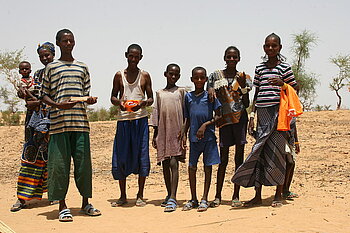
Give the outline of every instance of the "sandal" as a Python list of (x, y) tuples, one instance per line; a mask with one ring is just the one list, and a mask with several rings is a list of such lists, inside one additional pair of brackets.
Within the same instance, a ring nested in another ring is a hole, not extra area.
[(163, 202), (162, 202), (160, 206), (162, 207), (166, 207), (167, 204), (170, 197), (171, 196), (166, 196), (166, 197)]
[(184, 205), (182, 210), (185, 211), (191, 210), (191, 209), (199, 207), (198, 206), (198, 200), (190, 200)]
[(73, 217), (70, 211), (70, 209), (63, 209), (63, 210), (59, 212), (59, 221), (62, 222), (71, 222), (73, 221)]
[(212, 208), (218, 207), (221, 203), (221, 200), (219, 198), (215, 198), (210, 204), (209, 206)]
[(16, 200), (18, 201), (11, 207), (10, 211), (12, 212), (16, 212), (26, 207), (25, 203), (21, 203), (20, 200)]
[(283, 205), (282, 201), (274, 200), (271, 205), (272, 207), (277, 208), (284, 206)]
[(240, 200), (236, 198), (237, 199), (233, 199), (231, 205), (231, 207), (235, 208), (240, 207), (244, 206), (243, 205), (243, 204)]
[(146, 203), (142, 198), (138, 197), (136, 201), (136, 206), (139, 207), (143, 207), (147, 204)]
[(199, 205), (197, 210), (198, 212), (202, 212), (207, 211), (208, 207), (208, 202), (205, 200), (201, 200), (200, 204)]
[(101, 214), (100, 210), (99, 210), (95, 208), (94, 208), (92, 204), (88, 204), (83, 208), (85, 209), (81, 209), (80, 212), (81, 213), (86, 214), (84, 215), (95, 216), (100, 216)]
[(295, 193), (289, 191), (287, 192), (282, 194), (282, 197), (285, 199), (290, 200), (295, 198), (299, 198), (299, 195)]
[(111, 205), (111, 207), (115, 207), (122, 206), (128, 203), (129, 202), (125, 199), (120, 198), (120, 200), (119, 198), (116, 202), (112, 202)]
[(177, 207), (177, 203), (175, 199), (171, 198), (170, 198), (167, 203), (165, 207), (164, 212), (171, 212), (175, 211)]

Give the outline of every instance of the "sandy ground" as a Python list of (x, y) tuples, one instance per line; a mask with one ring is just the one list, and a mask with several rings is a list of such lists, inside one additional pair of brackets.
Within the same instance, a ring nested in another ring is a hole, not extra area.
[[(20, 162), (21, 146), (23, 142), (23, 126), (15, 127), (0, 127), (0, 152), (1, 156), (0, 171), (1, 192), (0, 201), (0, 220), (15, 232), (148, 232), (276, 232), (350, 232), (350, 205), (349, 201), (350, 175), (350, 110), (341, 111), (306, 112), (298, 120), (298, 128), (302, 151), (297, 160), (297, 165), (292, 190), (300, 195), (300, 198), (290, 201), (285, 201), (283, 208), (274, 208), (270, 207), (274, 192), (274, 187), (263, 187), (263, 206), (250, 208), (232, 209), (229, 204), (231, 199), (233, 186), (229, 181), (233, 173), (233, 160), (230, 160), (223, 192), (223, 205), (217, 208), (211, 208), (206, 212), (200, 213), (194, 210), (183, 213), (180, 208), (172, 213), (164, 213), (160, 205), (166, 194), (163, 182), (161, 167), (155, 164), (155, 151), (151, 149), (151, 158), (152, 164), (151, 173), (146, 182), (145, 195), (147, 202), (146, 207), (135, 207), (135, 198), (137, 191), (137, 177), (133, 175), (128, 178), (128, 188), (129, 204), (123, 207), (111, 208), (110, 203), (118, 198), (119, 194), (117, 183), (111, 176), (111, 154), (116, 122), (97, 122), (91, 124), (91, 143), (93, 159), (93, 196), (92, 203), (103, 212), (101, 217), (90, 217), (79, 214), (80, 198), (72, 178), (67, 200), (74, 216), (74, 221), (70, 223), (59, 223), (58, 218), (58, 206), (49, 206), (45, 193), (43, 201), (31, 201), (27, 208), (15, 213), (8, 210), (16, 200), (16, 183)], [(187, 177), (186, 165), (181, 163), (181, 171), (178, 195), (178, 200), (181, 208), (190, 197), (189, 187)], [(241, 189), (241, 200), (248, 200), (254, 196), (254, 189)], [(203, 189), (203, 173), (201, 167), (197, 173), (198, 181), (198, 193), (201, 194)], [(211, 200), (215, 194), (215, 176), (214, 174), (210, 195)], [(250, 151), (253, 140), (249, 136), (249, 143), (246, 148), (247, 155)], [(0, 223), (0, 232), (5, 232), (4, 227)], [(215, 175), (217, 167), (213, 167)]]

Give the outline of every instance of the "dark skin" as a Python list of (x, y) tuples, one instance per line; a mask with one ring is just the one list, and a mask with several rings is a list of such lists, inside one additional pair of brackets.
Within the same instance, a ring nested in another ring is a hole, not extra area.
[[(70, 33), (65, 33), (61, 36), (60, 40), (56, 40), (56, 45), (60, 48), (61, 54), (61, 58), (60, 56), (59, 60), (70, 62), (73, 62), (74, 60), (72, 53), (73, 49), (75, 45), (74, 35)], [(71, 100), (60, 102), (58, 103), (54, 101), (49, 97), (45, 95), (42, 100), (45, 103), (55, 108), (62, 109), (70, 109), (74, 107), (79, 101), (69, 101)], [(59, 211), (64, 210), (62, 209), (67, 209), (67, 205), (66, 204), (65, 199), (63, 200), (59, 200)], [(83, 210), (89, 203), (88, 198), (86, 197), (82, 197), (82, 202), (81, 209)], [(95, 104), (97, 101), (97, 97), (91, 97), (91, 96), (86, 100), (87, 104)]]
[[(126, 79), (129, 83), (134, 83), (137, 78), (139, 71), (138, 64), (143, 56), (138, 49), (131, 49), (125, 53), (125, 57), (127, 58), (128, 66), (123, 72)], [(140, 101), (137, 105), (132, 108), (132, 111), (136, 111), (143, 107), (152, 105), (153, 101), (153, 94), (152, 87), (151, 78), (148, 72), (142, 70), (141, 75), (140, 86), (143, 93), (146, 93), (147, 97), (147, 100)], [(124, 91), (124, 89), (121, 72), (117, 72), (114, 77), (113, 82), (113, 87), (110, 100), (113, 105), (121, 107), (120, 108), (122, 112), (126, 110), (124, 106), (126, 100), (122, 99)], [(127, 198), (126, 191), (126, 179), (124, 180), (119, 180), (119, 186), (121, 193), (119, 201), (126, 202)], [(146, 177), (140, 175), (138, 179), (139, 188), (138, 192), (137, 197), (143, 199), (143, 194)]]
[[(199, 95), (204, 92), (204, 86), (208, 78), (207, 78), (205, 70), (197, 70), (193, 72), (191, 79), (195, 86), (194, 94)], [(188, 169), (189, 175), (189, 179), (191, 194), (191, 200), (197, 200), (196, 185), (196, 175), (197, 167), (189, 166)], [(208, 200), (208, 196), (210, 187), (212, 171), (212, 166), (204, 166), (204, 171), (205, 175), (204, 186), (203, 196), (202, 196), (201, 200)], [(182, 139), (182, 149), (186, 149), (187, 135), (190, 125), (190, 118), (185, 118), (184, 128), (180, 136)], [(197, 131), (196, 135), (198, 139), (203, 139), (205, 130), (208, 125), (215, 123), (214, 119), (201, 124), (203, 125)], [(219, 114), (218, 110), (215, 114)]]
[[(219, 165), (217, 173), (217, 178), (216, 193), (215, 198), (220, 200), (220, 203), (222, 198), (221, 194), (225, 177), (227, 167), (229, 159), (229, 146), (220, 147), (220, 158), (221, 162)], [(226, 69), (222, 70), (226, 78), (235, 78), (238, 72), (236, 68), (238, 63), (240, 59), (239, 53), (234, 49), (230, 49), (225, 52), (224, 56), (224, 60), (226, 64)], [(235, 144), (235, 169), (237, 169), (243, 162), (245, 144)], [(241, 88), (246, 88), (246, 76), (243, 71), (243, 75), (238, 76), (237, 80)], [(239, 194), (240, 186), (234, 183), (234, 190), (232, 200), (239, 200)], [(249, 93), (247, 93), (242, 95), (242, 99), (243, 105), (247, 108), (249, 105)], [(214, 88), (209, 88), (208, 91), (210, 95), (212, 100), (216, 95)]]
[[(19, 65), (19, 72), (21, 75), (23, 80), (24, 79), (29, 80), (29, 76), (31, 72), (31, 64), (27, 62), (21, 62)], [(27, 90), (28, 89), (22, 86), (18, 86), (19, 89), (17, 93), (20, 98), (25, 99), (29, 99), (31, 98), (36, 100), (36, 98)]]
[[(167, 196), (172, 199), (176, 200), (176, 196), (178, 184), (179, 177), (178, 164), (178, 159), (175, 157), (171, 157), (171, 158), (163, 161), (162, 164), (163, 170), (163, 174), (167, 191), (168, 195)], [(176, 83), (179, 79), (180, 77), (180, 69), (176, 66), (171, 66), (164, 72), (164, 76), (165, 76), (167, 80), (167, 84), (165, 88), (166, 89), (170, 89), (176, 87)], [(158, 135), (158, 128), (157, 126), (153, 126), (154, 132), (153, 136), (152, 145), (156, 150), (157, 148), (157, 143), (156, 139)]]
[[(280, 62), (277, 56), (281, 52), (282, 46), (278, 38), (274, 37), (267, 37), (263, 46), (265, 52), (268, 57), (266, 64), (268, 68), (273, 68), (277, 66)], [(262, 200), (261, 195), (262, 187), (256, 187), (256, 193), (254, 198), (246, 203), (246, 205), (254, 205), (261, 204)], [(282, 199), (283, 185), (278, 185), (274, 197), (274, 201), (280, 202)], [(269, 84), (276, 86), (283, 86), (284, 84), (283, 80), (277, 77), (273, 78), (269, 78)], [(248, 128), (248, 133), (252, 136), (254, 129), (254, 118), (250, 117)], [(259, 92), (259, 88), (257, 86), (256, 88), (253, 100), (252, 108), (252, 112), (256, 111), (255, 103), (256, 103), (257, 96)], [(286, 177), (290, 176), (291, 169), (287, 169)], [(272, 204), (273, 207), (277, 207), (279, 205), (274, 202)], [(298, 86), (294, 89), (298, 90)]]

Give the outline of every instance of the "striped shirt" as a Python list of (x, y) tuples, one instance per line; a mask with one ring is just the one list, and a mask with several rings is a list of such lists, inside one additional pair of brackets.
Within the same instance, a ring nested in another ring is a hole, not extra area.
[(274, 78), (276, 77), (282, 79), (286, 83), (294, 87), (298, 84), (297, 83), (294, 77), (291, 66), (286, 63), (282, 62), (276, 66), (272, 68), (268, 68), (265, 63), (261, 63), (256, 66), (255, 73), (254, 81), (253, 82), (254, 86), (258, 87), (259, 91), (257, 97), (255, 107), (268, 107), (276, 105), (280, 103), (280, 97), (281, 87), (277, 86), (271, 85), (268, 80), (270, 78)]
[[(89, 96), (90, 86), (90, 78), (87, 66), (83, 63), (75, 60), (72, 62), (57, 60), (47, 65), (44, 75), (42, 84), (41, 95), (42, 97), (46, 95), (54, 101), (58, 103), (69, 100), (72, 97), (76, 97)], [(89, 124), (87, 119), (86, 104), (82, 102), (78, 102), (73, 108), (67, 110), (55, 108), (50, 108), (50, 118), (51, 122), (50, 127), (50, 134), (54, 134), (73, 131), (85, 132), (89, 132)]]

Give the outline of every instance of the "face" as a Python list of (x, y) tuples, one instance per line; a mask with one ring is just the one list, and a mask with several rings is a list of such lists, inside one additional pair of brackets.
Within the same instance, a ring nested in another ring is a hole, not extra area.
[(19, 73), (24, 77), (28, 77), (31, 72), (31, 65), (27, 63), (20, 63), (19, 68)]
[(164, 75), (167, 79), (167, 83), (171, 85), (175, 85), (178, 80), (179, 80), (180, 76), (180, 69), (176, 66), (170, 66), (168, 70), (164, 72)]
[(206, 72), (203, 70), (200, 69), (193, 72), (191, 79), (191, 80), (194, 84), (196, 89), (203, 89), (205, 84), (207, 80)]
[(263, 48), (265, 52), (268, 57), (276, 57), (279, 53), (282, 48), (282, 45), (280, 45), (279, 40), (275, 37), (268, 37), (265, 41), (265, 45), (264, 43)]
[(39, 52), (39, 58), (42, 64), (45, 66), (51, 62), (53, 61), (54, 57), (54, 56), (49, 50), (45, 49), (40, 49)]
[(62, 53), (71, 53), (75, 45), (74, 35), (70, 33), (65, 33), (61, 36), (60, 41), (56, 41), (56, 45), (60, 47)]
[(233, 49), (231, 49), (227, 51), (224, 57), (224, 61), (226, 62), (227, 67), (236, 67), (237, 63), (241, 60), (240, 59), (239, 55), (237, 51)]
[(140, 51), (137, 49), (130, 49), (129, 51), (125, 53), (125, 56), (127, 59), (129, 66), (134, 67), (136, 67), (141, 59), (142, 59), (142, 55)]

